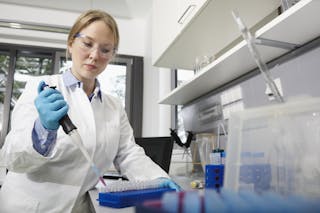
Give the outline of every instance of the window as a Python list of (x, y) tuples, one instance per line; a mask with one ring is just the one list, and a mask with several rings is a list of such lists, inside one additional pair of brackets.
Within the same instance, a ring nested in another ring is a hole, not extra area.
[[(16, 102), (23, 91), (27, 81), (34, 76), (55, 74), (59, 72), (60, 68), (70, 67), (70, 62), (65, 61), (65, 50), (57, 49), (33, 47), (22, 46), (16, 45), (0, 44), (0, 129), (1, 133), (0, 148), (2, 147), (5, 137), (9, 130), (11, 112)], [(112, 63), (108, 65), (108, 68), (100, 78), (103, 82), (102, 89), (119, 97), (123, 102), (130, 122), (134, 130), (134, 137), (141, 137), (142, 129), (142, 105), (143, 71), (143, 58), (134, 56), (117, 55)], [(112, 86), (108, 87), (111, 84), (115, 86), (114, 89)]]
[(0, 129), (2, 132), (4, 109), (4, 103), (6, 88), (6, 81), (9, 71), (9, 67), (10, 59), (9, 52), (5, 51), (1, 51), (0, 54)]
[(14, 108), (16, 102), (20, 96), (24, 89), (26, 84), (27, 80), (33, 76), (49, 74), (53, 73), (54, 50), (49, 50), (38, 48), (32, 48), (23, 46), (19, 47), (14, 45), (0, 45), (0, 85), (1, 91), (0, 96), (1, 108), (0, 106), (1, 114), (0, 118), (1, 126), (1, 134), (0, 147), (2, 147), (5, 137), (9, 130), (10, 117), (12, 109)]
[(101, 83), (101, 90), (107, 93), (117, 97), (122, 101), (124, 107), (125, 105), (126, 84), (126, 67), (125, 65), (115, 64), (109, 64), (104, 72), (101, 73), (98, 77), (98, 79)]
[(13, 91), (12, 98), (12, 102), (15, 103), (18, 99), (23, 91), (28, 80), (34, 76), (44, 75), (48, 75), (53, 74), (53, 63), (52, 65), (53, 59), (53, 55), (52, 53), (38, 52), (38, 53), (27, 51), (18, 51), (16, 60), (14, 76)]

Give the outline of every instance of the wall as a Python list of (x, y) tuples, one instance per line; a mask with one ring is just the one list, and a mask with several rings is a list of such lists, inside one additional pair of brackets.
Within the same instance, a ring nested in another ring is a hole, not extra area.
[[(120, 35), (120, 39), (119, 54), (140, 56), (144, 57), (144, 92), (143, 115), (143, 129), (142, 136), (164, 136), (169, 135), (170, 115), (170, 106), (160, 106), (157, 101), (170, 90), (170, 84), (169, 71), (159, 72), (159, 68), (153, 67), (151, 63), (151, 14), (145, 19), (126, 19), (116, 18), (119, 27)], [(80, 14), (73, 12), (62, 11), (31, 7), (0, 3), (0, 19), (7, 20), (20, 21), (48, 25), (66, 27), (71, 27), (75, 20)], [(62, 48), (66, 48), (66, 44), (67, 34), (42, 32), (29, 30), (13, 29), (0, 27), (0, 43), (7, 43)]]
[(170, 70), (162, 68), (153, 67), (151, 63), (152, 45), (152, 17), (151, 13), (147, 21), (147, 38), (145, 41), (146, 52), (144, 60), (144, 93), (143, 98), (144, 102), (143, 107), (143, 128), (142, 135), (143, 137), (154, 136), (170, 136), (169, 128), (171, 124), (170, 106), (158, 104), (159, 99), (169, 93), (171, 89), (170, 81)]

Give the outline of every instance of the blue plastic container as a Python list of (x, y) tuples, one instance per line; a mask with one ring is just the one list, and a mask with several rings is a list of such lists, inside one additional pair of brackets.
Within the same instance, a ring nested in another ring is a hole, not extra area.
[(140, 204), (147, 200), (160, 199), (164, 193), (169, 192), (175, 191), (174, 189), (166, 188), (157, 188), (155, 189), (151, 189), (135, 190), (119, 192), (109, 192), (99, 193), (99, 196), (97, 200), (99, 201), (99, 205), (104, 206), (106, 206), (114, 208), (121, 208), (133, 206)]
[(205, 175), (205, 188), (209, 188), (213, 189), (218, 190), (223, 186), (224, 170), (224, 165), (212, 165), (208, 164), (205, 168), (206, 168)]

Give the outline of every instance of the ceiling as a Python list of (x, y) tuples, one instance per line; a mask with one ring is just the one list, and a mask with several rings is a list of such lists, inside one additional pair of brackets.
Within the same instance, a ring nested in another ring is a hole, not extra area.
[(26, 0), (0, 0), (0, 2), (4, 3), (21, 5), (26, 6), (38, 7), (42, 8), (62, 10), (74, 12), (82, 12), (88, 9), (101, 9), (106, 11), (115, 17), (120, 18), (132, 19), (135, 18), (144, 18), (150, 13), (152, 6), (152, 0)]

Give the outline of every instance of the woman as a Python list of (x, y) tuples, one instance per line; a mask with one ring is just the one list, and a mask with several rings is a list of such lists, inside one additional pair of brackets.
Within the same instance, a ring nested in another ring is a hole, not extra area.
[[(12, 120), (12, 128), (7, 137), (3, 150), (2, 156), (9, 171), (1, 190), (0, 202), (0, 212), (90, 212), (89, 205), (88, 190), (92, 189), (98, 182), (98, 178), (81, 152), (71, 139), (59, 126), (59, 120), (67, 113), (77, 128), (86, 149), (98, 168), (103, 172), (107, 171), (113, 163), (120, 172), (131, 180), (149, 180), (157, 178), (163, 178), (163, 184), (179, 190), (179, 186), (170, 180), (167, 174), (149, 158), (145, 155), (143, 149), (135, 144), (132, 130), (124, 110), (119, 100), (101, 92), (97, 77), (106, 67), (116, 52), (119, 42), (119, 36), (116, 23), (112, 17), (103, 11), (95, 10), (90, 10), (81, 15), (77, 20), (69, 33), (67, 46), (73, 62), (70, 70), (61, 75), (43, 76), (36, 78), (28, 83), (25, 90), (14, 109)], [(56, 88), (43, 89), (46, 85), (55, 86)]]

